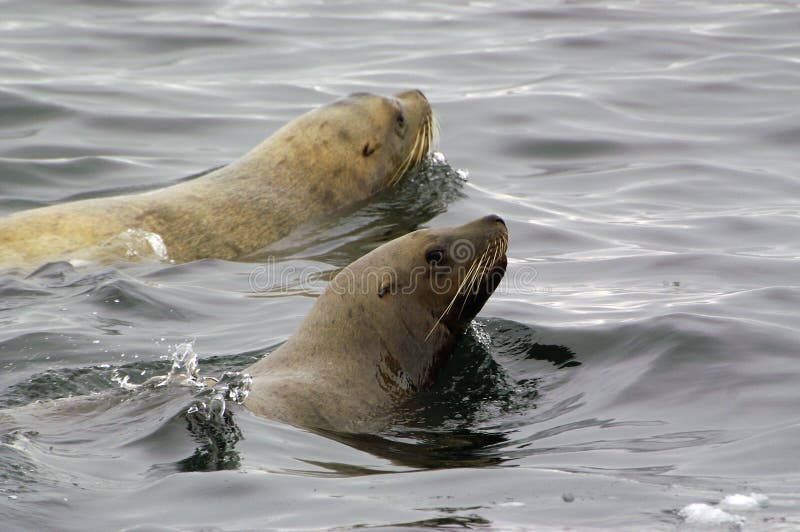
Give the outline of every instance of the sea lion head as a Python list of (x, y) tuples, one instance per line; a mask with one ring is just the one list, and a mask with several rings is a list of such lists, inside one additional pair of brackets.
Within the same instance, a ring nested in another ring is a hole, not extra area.
[(284, 160), (293, 162), (293, 185), (308, 188), (309, 196), (324, 204), (339, 205), (368, 198), (387, 186), (395, 185), (406, 172), (422, 161), (430, 151), (434, 135), (434, 123), (431, 106), (420, 90), (410, 90), (387, 97), (366, 93), (356, 93), (314, 110), (287, 124), (276, 136), (275, 141), (280, 142)]
[(464, 330), (490, 297), (505, 273), (508, 236), (505, 224), (499, 216), (490, 215), (458, 227), (424, 229), (413, 232), (383, 245), (353, 263), (337, 274), (315, 307), (324, 311), (308, 315), (317, 331), (327, 328), (320, 320), (334, 320), (336, 338), (347, 337), (347, 341), (358, 350), (368, 344), (379, 360), (376, 366), (388, 389), (402, 394), (428, 385)]
[(508, 242), (508, 234), (504, 221), (498, 215), (490, 215), (458, 227), (427, 229), (416, 231), (386, 245), (385, 252), (396, 273), (383, 280), (378, 290), (379, 298), (408, 296), (404, 301), (413, 306), (422, 305), (434, 321), (423, 337), (426, 342), (442, 334), (458, 335), (481, 309), (504, 275), (507, 263), (506, 254)]
[(356, 142), (356, 147), (360, 146), (361, 162), (366, 173), (373, 176), (378, 186), (395, 185), (405, 173), (422, 161), (432, 147), (434, 128), (432, 109), (424, 94), (418, 90), (410, 90), (395, 94), (391, 99), (366, 93), (355, 93), (338, 104), (352, 106), (369, 115), (369, 119), (352, 124), (350, 134), (364, 142)]
[(505, 272), (508, 235), (504, 222), (495, 214), (458, 227), (419, 230), (384, 244), (347, 266), (336, 275), (316, 302), (295, 334), (281, 347), (246, 370), (253, 378), (253, 387), (244, 404), (256, 413), (300, 426), (339, 432), (373, 432), (393, 421), (393, 408), (432, 384), (452, 351), (458, 338), (494, 291)]

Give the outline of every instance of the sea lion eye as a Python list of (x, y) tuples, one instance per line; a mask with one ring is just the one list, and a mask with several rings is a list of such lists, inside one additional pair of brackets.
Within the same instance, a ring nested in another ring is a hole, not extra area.
[(396, 123), (399, 128), (403, 128), (405, 124), (405, 120), (404, 116), (402, 112), (399, 112), (396, 118)]
[(370, 144), (365, 142), (362, 152), (363, 157), (368, 157), (374, 153), (377, 148), (377, 146), (370, 146)]
[(444, 257), (444, 251), (440, 249), (434, 249), (426, 252), (426, 261), (432, 265), (436, 265), (443, 261)]

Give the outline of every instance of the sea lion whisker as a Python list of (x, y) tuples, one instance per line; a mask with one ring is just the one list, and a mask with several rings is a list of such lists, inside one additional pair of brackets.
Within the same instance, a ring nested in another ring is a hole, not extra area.
[(398, 172), (397, 177), (397, 181), (407, 172), (413, 167), (420, 163), (424, 158), (428, 151), (427, 138), (429, 134), (428, 131), (427, 120), (421, 124), (421, 126), (417, 132), (414, 143), (405, 162), (402, 167), (402, 171)]
[(468, 278), (468, 285), (461, 295), (463, 296), (462, 303), (459, 313), (459, 317), (461, 316), (468, 300), (469, 300), (470, 296), (477, 296), (479, 292), (479, 287), (480, 281), (487, 272), (490, 263), (487, 261), (489, 254), (492, 250), (491, 244), (484, 252), (477, 262), (477, 266)]
[(416, 165), (420, 160), (420, 156), (419, 151), (421, 153), (424, 142), (424, 124), (422, 124), (416, 136), (414, 144), (410, 153), (409, 162), (409, 169), (412, 165)]
[(405, 173), (410, 155), (410, 153), (406, 158), (397, 168), (395, 172), (392, 176), (388, 183), (388, 186), (393, 186), (397, 184), (404, 173)]
[(468, 296), (470, 292), (474, 292), (476, 288), (478, 281), (482, 275), (485, 269), (485, 262), (488, 255), (489, 248), (483, 252), (478, 263), (478, 266), (475, 271), (472, 275), (470, 280), (468, 289), (463, 293)]
[(458, 291), (454, 296), (453, 300), (457, 299), (460, 296), (466, 296), (470, 291), (475, 277), (479, 275), (481, 270), (483, 257), (481, 257), (473, 263), (473, 267), (466, 273)]
[(465, 288), (466, 288), (471, 284), (471, 280), (475, 274), (479, 271), (480, 267), (479, 259), (477, 259), (472, 262), (470, 267), (465, 274), (458, 288), (454, 294), (448, 306), (445, 310), (445, 314), (450, 310), (453, 304), (460, 295), (464, 295), (466, 292)]
[(476, 268), (477, 260), (474, 260), (471, 265), (447, 306), (436, 321), (426, 336), (424, 341), (427, 341), (430, 336), (445, 316), (449, 312), (471, 275), (472, 271)]
[(471, 284), (471, 289), (462, 303), (461, 313), (466, 304), (467, 300), (470, 296), (477, 297), (480, 292), (480, 283), (489, 273), (492, 266), (496, 264), (499, 256), (506, 252), (504, 251), (506, 250), (500, 251), (500, 245), (497, 240), (491, 242), (484, 255), (488, 259), (491, 252), (491, 259), (485, 262), (482, 259), (479, 273), (473, 276), (473, 280)]
[(430, 153), (432, 142), (431, 116), (429, 115), (425, 118), (421, 132), (420, 147), (420, 152), (417, 158), (417, 163), (422, 162), (429, 153)]
[(502, 236), (492, 241), (489, 246), (488, 250), (492, 255), (491, 261), (487, 265), (487, 272), (488, 268), (496, 263), (498, 259), (505, 251)]
[(483, 255), (488, 259), (491, 252), (491, 259), (481, 263), (481, 266), (479, 274), (474, 276), (470, 292), (466, 296), (462, 304), (462, 308), (459, 314), (459, 317), (464, 308), (469, 297), (477, 298), (480, 293), (480, 284), (486, 277), (489, 273), (492, 266), (496, 264), (499, 253), (499, 247), (494, 240)]
[(424, 159), (427, 153), (428, 141), (428, 134), (427, 121), (422, 126), (420, 133), (420, 136), (418, 144), (415, 148), (415, 164), (421, 163)]
[(498, 247), (496, 247), (490, 264), (487, 268), (487, 275), (490, 271), (490, 267), (491, 267), (497, 264), (498, 258), (503, 254), (500, 250), (500, 246), (498, 244)]
[(461, 307), (460, 307), (458, 316), (460, 317), (462, 314), (470, 295), (476, 294), (479, 280), (482, 276), (482, 270), (484, 269), (483, 262), (487, 255), (488, 248), (483, 254), (477, 264), (478, 264), (473, 273), (469, 276), (470, 278), (467, 288), (462, 295), (463, 297)]
[(423, 161), (425, 157), (428, 153), (430, 148), (430, 129), (429, 120), (426, 118), (422, 125), (421, 129), (419, 133), (419, 152), (415, 158), (417, 164)]
[(403, 176), (409, 171), (413, 163), (414, 159), (414, 152), (412, 148), (407, 157), (401, 166), (396, 174), (394, 184), (398, 183)]
[(432, 113), (428, 116), (430, 117), (429, 121), (431, 125), (431, 148), (438, 146), (439, 140), (441, 137), (441, 132), (440, 123), (438, 117), (435, 113)]
[(389, 186), (393, 186), (399, 182), (403, 175), (407, 172), (415, 158), (415, 155), (422, 130), (422, 127), (417, 132), (414, 142), (405, 159), (399, 166), (389, 182)]
[(422, 162), (430, 150), (430, 138), (431, 136), (430, 125), (432, 113), (430, 112), (425, 116), (416, 132), (414, 139), (408, 152), (404, 160), (399, 164), (391, 177), (387, 182), (387, 186), (395, 186), (408, 171), (414, 166)]
[(494, 264), (493, 259), (489, 261), (489, 254), (492, 253), (492, 249), (490, 246), (484, 254), (485, 260), (481, 264), (481, 269), (480, 274), (475, 276), (473, 280), (472, 289), (471, 291), (473, 295), (477, 295), (479, 293), (480, 283), (485, 276), (488, 272), (491, 265)]
[(426, 127), (426, 135), (427, 147), (426, 145), (425, 155), (429, 155), (434, 146), (435, 134), (433, 126), (433, 118), (431, 113), (427, 118), (425, 123)]

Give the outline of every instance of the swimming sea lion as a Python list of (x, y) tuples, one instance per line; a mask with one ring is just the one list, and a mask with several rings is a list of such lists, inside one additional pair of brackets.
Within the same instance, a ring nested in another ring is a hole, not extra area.
[(505, 272), (508, 235), (504, 222), (495, 214), (458, 227), (418, 230), (384, 244), (351, 264), (338, 273), (292, 337), (274, 352), (243, 371), (253, 376), (251, 390), (243, 404), (257, 414), (298, 426), (341, 432), (372, 432), (390, 421), (392, 408), (431, 384), (462, 332), (492, 294)]
[(238, 160), (201, 177), (147, 193), (84, 200), (15, 213), (0, 220), (0, 266), (38, 265), (42, 262), (59, 259), (95, 259), (109, 249), (108, 241), (120, 236), (147, 238), (156, 252), (178, 262), (207, 258), (235, 259), (254, 252), (284, 236), (300, 224), (369, 198), (380, 190), (397, 182), (405, 172), (424, 158), (431, 147), (433, 130), (430, 104), (419, 90), (410, 90), (390, 98), (364, 93), (355, 94), (297, 117)]

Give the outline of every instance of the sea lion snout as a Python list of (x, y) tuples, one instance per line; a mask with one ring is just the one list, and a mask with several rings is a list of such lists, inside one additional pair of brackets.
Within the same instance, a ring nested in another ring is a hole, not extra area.
[(428, 115), (432, 114), (432, 109), (430, 104), (423, 92), (417, 89), (411, 89), (395, 94), (394, 98), (407, 105), (413, 106), (419, 109), (418, 114), (421, 121), (426, 120)]
[[(490, 214), (463, 225), (456, 229), (456, 233), (461, 235), (462, 242), (465, 237), (473, 242), (477, 251), (483, 250), (491, 246), (492, 242), (503, 241), (507, 243), (508, 235), (508, 230), (504, 220), (499, 216), (495, 214)], [(471, 259), (474, 257), (467, 257)]]
[(416, 100), (424, 102), (428, 102), (427, 98), (421, 90), (417, 89), (411, 89), (395, 94), (395, 98), (402, 100)]
[(427, 100), (427, 99), (422, 91), (418, 89), (410, 89), (397, 94), (397, 97), (400, 98), (410, 95), (414, 95), (423, 99)]
[(483, 218), (486, 222), (491, 223), (497, 223), (502, 224), (505, 228), (506, 224), (505, 221), (499, 216), (495, 214), (490, 214)]

